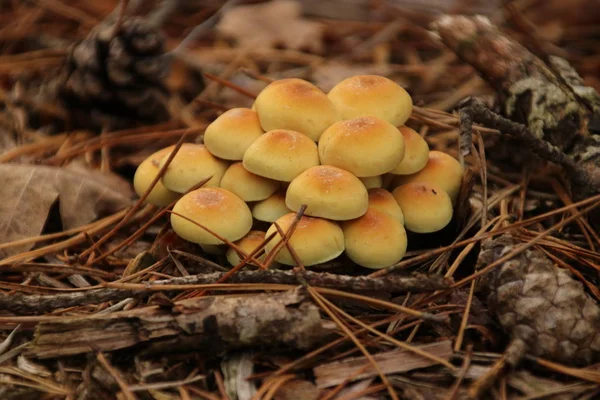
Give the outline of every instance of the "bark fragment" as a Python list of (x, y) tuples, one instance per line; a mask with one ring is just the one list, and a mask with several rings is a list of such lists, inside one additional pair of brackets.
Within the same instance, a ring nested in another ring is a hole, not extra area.
[(113, 351), (139, 345), (149, 345), (155, 351), (173, 351), (205, 349), (216, 355), (221, 351), (251, 347), (287, 347), (306, 350), (327, 339), (332, 330), (331, 325), (321, 319), (319, 309), (308, 299), (304, 290), (300, 288), (287, 292), (246, 296), (203, 297), (176, 302), (172, 307), (152, 307), (104, 315), (97, 315), (87, 318), (76, 318), (40, 324), (36, 331), (34, 342), (27, 354), (40, 358), (51, 358), (84, 353), (92, 351)]

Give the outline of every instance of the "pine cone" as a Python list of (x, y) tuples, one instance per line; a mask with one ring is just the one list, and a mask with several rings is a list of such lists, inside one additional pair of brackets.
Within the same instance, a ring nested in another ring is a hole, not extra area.
[(168, 120), (168, 113), (166, 105), (167, 91), (163, 83), (169, 72), (170, 60), (164, 49), (164, 38), (159, 32), (139, 17), (133, 17), (123, 22), (115, 33), (115, 24), (102, 24), (92, 31), (86, 38), (70, 48), (68, 59), (58, 83), (59, 96), (70, 110), (84, 111), (85, 118), (93, 117), (95, 123), (100, 125), (106, 122), (108, 117), (113, 126), (131, 126), (137, 123), (156, 123)]
[[(598, 359), (600, 352), (600, 307), (585, 291), (582, 283), (572, 278), (569, 272), (556, 266), (540, 249), (529, 249), (501, 265), (482, 278), (482, 288), (487, 291), (487, 299), (489, 310), (497, 317), (501, 324), (515, 342), (523, 342), (527, 353), (570, 365), (584, 365)], [(506, 234), (497, 238), (484, 241), (478, 260), (478, 268), (483, 268), (511, 251), (520, 242), (511, 235)]]

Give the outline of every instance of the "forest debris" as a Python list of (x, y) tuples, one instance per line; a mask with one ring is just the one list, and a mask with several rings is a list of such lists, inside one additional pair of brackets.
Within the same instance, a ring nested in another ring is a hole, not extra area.
[(550, 394), (562, 392), (567, 393), (572, 393), (573, 397), (571, 398), (578, 398), (577, 395), (584, 391), (589, 389), (589, 385), (580, 385), (569, 383), (563, 383), (555, 380), (534, 375), (525, 370), (518, 370), (511, 374), (507, 379), (507, 383), (521, 392), (526, 396), (534, 396), (541, 398), (544, 393)]
[(251, 400), (256, 392), (256, 387), (255, 383), (247, 378), (253, 374), (254, 365), (253, 356), (255, 354), (248, 352), (241, 352), (225, 358), (221, 363), (221, 369), (223, 373), (224, 386), (228, 396), (232, 400)]
[(167, 107), (168, 94), (165, 86), (170, 67), (170, 59), (165, 50), (165, 39), (159, 31), (141, 17), (130, 17), (123, 21), (102, 22), (83, 40), (71, 47), (67, 60), (56, 83), (59, 97), (73, 113), (71, 115), (87, 127), (94, 123), (101, 128), (107, 123), (113, 127), (127, 127), (141, 121), (149, 124), (167, 121), (170, 116)]
[(275, 48), (280, 45), (291, 50), (308, 50), (319, 54), (323, 48), (322, 39), (323, 27), (320, 23), (302, 19), (302, 4), (294, 0), (276, 0), (260, 4), (239, 6), (226, 10), (221, 20), (217, 25), (217, 29), (222, 35), (235, 39), (239, 47), (246, 48)]
[(20, 328), (20, 325), (19, 325), (13, 329), (8, 335), (0, 344), (0, 355), (3, 355), (10, 347), (15, 336), (18, 332)]
[[(50, 212), (57, 201), (62, 228), (66, 230), (86, 224), (96, 219), (113, 213), (130, 205), (133, 194), (129, 184), (117, 176), (90, 170), (77, 170), (37, 165), (0, 164), (0, 185), (2, 189), (0, 196), (0, 243), (5, 243), (38, 235), (42, 232)], [(30, 244), (0, 249), (0, 258), (29, 250), (33, 246)]]
[(394, 0), (391, 4), (399, 10), (408, 11), (415, 13), (419, 12), (432, 15), (449, 14), (475, 14), (488, 15), (497, 13), (501, 2), (498, 0), (471, 0), (467, 1), (461, 0)]
[(177, 302), (171, 307), (150, 307), (129, 311), (89, 317), (76, 317), (58, 322), (41, 323), (37, 328), (34, 342), (28, 353), (39, 358), (50, 358), (96, 351), (113, 351), (141, 344), (151, 345), (151, 351), (170, 352), (185, 350), (208, 349), (216, 356), (221, 351), (257, 346), (274, 347), (284, 346), (299, 349), (308, 349), (325, 340), (333, 331), (331, 325), (321, 319), (318, 308), (308, 300), (304, 290), (300, 288), (292, 291), (270, 294), (194, 298)]
[[(512, 343), (508, 349), (522, 348), (530, 354), (571, 365), (584, 365), (596, 360), (600, 354), (600, 307), (593, 298), (587, 294), (582, 283), (572, 278), (569, 271), (559, 268), (540, 249), (531, 248), (499, 266), (482, 279), (482, 286), (487, 294), (488, 307), (512, 337)], [(520, 242), (509, 233), (502, 236), (484, 241), (478, 260), (477, 268), (483, 268), (512, 251)], [(521, 352), (513, 358), (509, 353), (507, 361), (512, 364), (519, 362), (519, 358), (525, 355)]]
[[(341, 390), (339, 392), (335, 398), (337, 399), (341, 398), (342, 399), (347, 396), (355, 395), (358, 393), (364, 393), (364, 390), (367, 390), (374, 382), (375, 378), (370, 378), (358, 381), (353, 383), (349, 383)], [(361, 399), (365, 399), (362, 396)]]
[(275, 400), (294, 400), (298, 399), (307, 400), (316, 400), (320, 398), (321, 391), (317, 388), (315, 384), (309, 381), (305, 380), (294, 379), (283, 384), (278, 390), (274, 397)]
[[(297, 285), (299, 277), (311, 286), (328, 288), (385, 293), (418, 292), (428, 292), (450, 288), (451, 280), (436, 275), (429, 276), (417, 274), (406, 277), (388, 275), (378, 278), (362, 276), (350, 276), (308, 271), (304, 271), (299, 275), (292, 271), (274, 270), (257, 270), (255, 271), (240, 271), (228, 279), (228, 283), (247, 283), (282, 284)], [(10, 296), (0, 296), (0, 308), (20, 315), (33, 314), (41, 314), (59, 309), (90, 304), (96, 304), (109, 301), (118, 301), (131, 297), (137, 297), (156, 293), (155, 289), (148, 287), (141, 290), (133, 290), (110, 288), (104, 288), (88, 290), (77, 292), (50, 294), (36, 294), (14, 293)], [(227, 272), (216, 272), (208, 274), (201, 274), (154, 281), (152, 286), (173, 285), (210, 284), (219, 281)]]
[(370, 19), (370, 0), (303, 0), (302, 3), (304, 14), (321, 18), (327, 18), (343, 20), (365, 21)]
[[(593, 88), (585, 86), (583, 80), (565, 59), (548, 55), (546, 63), (515, 41), (505, 36), (487, 18), (477, 17), (473, 18), (444, 16), (434, 24), (445, 43), (462, 58), (473, 65), (500, 93), (502, 115), (498, 115), (476, 99), (466, 99), (461, 105), (461, 137), (470, 136), (472, 122), (476, 122), (510, 135), (539, 157), (561, 165), (569, 177), (574, 200), (584, 199), (600, 192), (600, 139), (594, 134), (596, 121), (600, 120), (600, 96)], [(594, 228), (600, 225), (600, 212), (594, 211), (588, 215)], [(513, 143), (508, 142), (501, 143), (505, 147)]]
[(443, 16), (434, 25), (444, 43), (460, 57), (475, 67), (483, 76), (501, 95), (502, 114), (511, 120), (528, 126), (533, 135), (548, 142), (564, 151), (569, 149), (578, 136), (586, 134), (586, 124), (595, 103), (600, 108), (600, 97), (593, 89), (584, 87), (582, 80), (567, 62), (557, 57), (549, 57), (549, 66), (520, 44), (506, 36), (485, 17)]
[[(322, 388), (333, 386), (341, 383), (349, 379), (352, 381), (363, 379), (370, 377), (377, 376), (377, 372), (373, 368), (365, 357), (354, 357), (326, 364), (322, 364), (314, 368), (314, 372), (316, 379), (317, 387)], [(372, 355), (384, 374), (390, 374), (409, 371), (420, 368), (424, 368), (435, 364), (435, 362), (407, 350), (394, 350), (392, 351), (382, 352)], [(418, 346), (419, 349), (426, 351), (438, 357), (449, 360), (453, 353), (452, 348), (451, 341), (446, 340), (438, 342)]]
[(3, 383), (0, 387), (0, 397), (5, 400), (39, 400), (41, 393), (35, 389), (23, 386), (18, 385), (13, 381), (9, 379), (11, 378), (0, 377), (0, 383)]
[(49, 377), (53, 374), (43, 365), (32, 361), (28, 359), (23, 355), (19, 355), (17, 359), (17, 367), (22, 370), (28, 373), (39, 376), (44, 377)]
[(531, 150), (544, 159), (558, 163), (564, 167), (572, 180), (575, 200), (600, 192), (600, 141), (597, 135), (590, 134), (600, 116), (600, 96), (593, 88), (585, 86), (583, 80), (565, 59), (548, 55), (546, 63), (523, 46), (505, 35), (485, 17), (445, 16), (437, 20), (433, 26), (445, 44), (461, 58), (472, 65), (500, 94), (502, 116), (496, 116), (489, 110), (484, 110), (480, 102), (471, 100), (461, 108), (461, 121), (467, 125), (463, 129), (463, 137), (466, 130), (470, 130), (470, 123), (479, 122), (508, 133), (523, 141)]
[(0, 395), (3, 400), (8, 398), (21, 399), (32, 398), (39, 399), (39, 392), (37, 397), (31, 397), (21, 394), (22, 398), (16, 394), (14, 398), (9, 395), (19, 391), (18, 388), (33, 388), (45, 393), (48, 395), (67, 396), (69, 392), (68, 388), (53, 381), (49, 378), (40, 377), (24, 371), (12, 366), (0, 366)]

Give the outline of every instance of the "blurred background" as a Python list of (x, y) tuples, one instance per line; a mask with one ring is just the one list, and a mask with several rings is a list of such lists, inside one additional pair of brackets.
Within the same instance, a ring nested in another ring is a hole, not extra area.
[[(188, 37), (184, 48), (179, 47), (177, 61), (169, 78), (169, 87), (189, 100), (202, 91), (198, 70), (218, 75), (255, 93), (265, 84), (247, 73), (262, 74), (269, 78), (298, 77), (313, 81), (325, 90), (344, 77), (360, 73), (373, 73), (389, 76), (405, 86), (418, 104), (449, 111), (463, 96), (487, 93), (487, 87), (472, 70), (441, 45), (427, 30), (431, 21), (445, 13), (485, 14), (538, 55), (558, 55), (568, 59), (590, 86), (600, 89), (600, 3), (596, 0), (513, 0), (300, 0), (248, 1), (186, 0), (152, 1), (131, 0), (125, 4), (129, 14), (148, 15), (168, 36), (167, 49), (174, 50)], [(30, 82), (62, 61), (70, 44), (84, 38), (95, 25), (118, 12), (119, 2), (115, 0), (98, 1), (80, 0), (71, 1), (51, 0), (26, 1), (2, 0), (0, 4), (0, 82), (6, 91), (18, 80)], [(251, 100), (213, 82), (200, 100), (226, 107), (247, 105)]]

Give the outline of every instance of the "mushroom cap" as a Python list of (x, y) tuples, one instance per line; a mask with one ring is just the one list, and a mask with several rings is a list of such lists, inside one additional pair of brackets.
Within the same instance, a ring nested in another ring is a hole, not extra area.
[(429, 151), (428, 160), (426, 166), (417, 173), (409, 175), (399, 175), (394, 182), (397, 186), (413, 182), (427, 182), (437, 184), (448, 193), (453, 203), (456, 201), (462, 184), (463, 169), (458, 161), (450, 155), (440, 151)]
[(247, 108), (233, 108), (222, 114), (207, 127), (204, 134), (204, 143), (207, 149), (215, 156), (226, 160), (241, 161), (245, 151), (256, 139), (264, 133), (260, 124), (257, 113)]
[(303, 204), (307, 206), (304, 215), (319, 217), (335, 220), (347, 220), (356, 218), (364, 214), (368, 206), (368, 197), (366, 188), (358, 178), (348, 171), (328, 165), (322, 165), (313, 167), (303, 172), (290, 183), (286, 195), (286, 204), (288, 208), (297, 212)]
[(425, 167), (428, 161), (429, 155), (429, 147), (424, 138), (412, 129), (405, 126), (401, 126), (397, 128), (402, 134), (404, 138), (405, 148), (405, 154), (403, 160), (389, 173), (400, 175), (406, 175), (416, 173)]
[(229, 166), (222, 177), (220, 186), (230, 191), (238, 196), (243, 200), (247, 202), (264, 200), (276, 192), (280, 186), (279, 182), (254, 174), (246, 170), (240, 161)]
[[(302, 216), (296, 227), (294, 232), (288, 242), (292, 247), (301, 261), (306, 266), (315, 265), (329, 261), (339, 256), (344, 250), (344, 239), (342, 230), (337, 223), (324, 219), (305, 216)], [(296, 265), (294, 259), (285, 245), (283, 246), (275, 258), (275, 261), (288, 265)], [(296, 213), (290, 213), (281, 217), (275, 222), (285, 234), (293, 223)], [(281, 237), (274, 224), (266, 232), (267, 237), (276, 232), (274, 238), (267, 243), (266, 248), (267, 253), (271, 252), (281, 239)]]
[(264, 130), (284, 129), (293, 130), (304, 134), (314, 141), (318, 140), (323, 131), (329, 126), (340, 119), (337, 109), (325, 93), (311, 83), (301, 79), (292, 78), (278, 80), (271, 83), (261, 91), (254, 103), (261, 124)]
[(311, 167), (319, 165), (319, 160), (317, 144), (306, 136), (298, 132), (290, 130), (276, 129), (268, 132), (259, 137), (246, 151), (243, 158), (243, 166), (249, 171), (257, 175), (276, 180), (290, 182), (301, 173)]
[(367, 189), (378, 188), (382, 187), (383, 182), (382, 175), (376, 175), (378, 176), (367, 177), (363, 177), (359, 178), (363, 184), (364, 184)]
[(442, 229), (451, 221), (453, 213), (452, 203), (450, 198), (446, 192), (438, 185), (433, 183), (425, 183), (413, 182), (398, 187), (392, 192), (394, 197), (400, 206), (404, 214), (404, 224), (407, 230), (417, 233), (430, 233), (438, 231)]
[[(142, 197), (158, 174), (160, 170), (159, 163), (161, 159), (172, 151), (175, 146), (170, 146), (154, 153), (147, 157), (137, 168), (133, 180), (134, 189), (138, 196)], [(160, 207), (166, 206), (178, 198), (180, 194), (166, 188), (159, 179), (144, 202)]]
[[(184, 143), (179, 150), (167, 168), (162, 178), (162, 182), (164, 186), (173, 191), (180, 193), (185, 192), (205, 179), (210, 178), (202, 187), (218, 187), (222, 177), (228, 165), (225, 161), (220, 160), (211, 154), (203, 144)], [(170, 152), (161, 159), (159, 169), (165, 164), (170, 154)]]
[(384, 189), (380, 188), (368, 189), (369, 208), (378, 210), (389, 214), (400, 221), (401, 224), (404, 224), (404, 216), (403, 212), (398, 203), (392, 194), (388, 191)]
[(413, 105), (411, 97), (400, 85), (385, 77), (373, 75), (359, 75), (343, 80), (330, 90), (328, 97), (335, 105), (339, 111), (341, 118), (345, 120), (365, 116), (374, 116), (389, 122), (395, 126), (403, 125), (408, 119), (412, 111)]
[(366, 116), (338, 122), (329, 127), (320, 138), (318, 146), (321, 164), (332, 165), (347, 170), (359, 177), (368, 177), (380, 175), (392, 170), (402, 161), (405, 152), (404, 145), (404, 138), (397, 128), (388, 122), (372, 116)]
[[(200, 188), (184, 195), (175, 205), (172, 210), (177, 214), (171, 214), (171, 224), (174, 231), (185, 240), (203, 245), (217, 245), (225, 243), (195, 223), (202, 225), (229, 241), (234, 241), (240, 239), (250, 231), (253, 222), (250, 210), (244, 201), (230, 191), (220, 188)], [(191, 220), (180, 217), (177, 213)]]
[(368, 268), (376, 269), (390, 266), (401, 260), (406, 253), (407, 245), (407, 238), (405, 229), (398, 219), (385, 212), (370, 207), (362, 217), (341, 223), (345, 241), (345, 253), (352, 261), (361, 266)]
[[(235, 242), (235, 243), (246, 255), (250, 254), (263, 243), (266, 233), (262, 231), (252, 230), (241, 239)], [(227, 261), (233, 266), (237, 266), (242, 260), (235, 249), (230, 246), (226, 254)], [(260, 253), (255, 256), (255, 258), (262, 262), (264, 261), (266, 255), (262, 249)], [(254, 265), (253, 263), (249, 263), (250, 265)]]
[(293, 212), (287, 206), (285, 202), (286, 193), (283, 189), (275, 193), (266, 199), (255, 203), (252, 207), (252, 214), (255, 219), (261, 221), (272, 223), (284, 215)]

